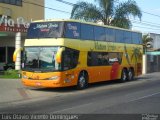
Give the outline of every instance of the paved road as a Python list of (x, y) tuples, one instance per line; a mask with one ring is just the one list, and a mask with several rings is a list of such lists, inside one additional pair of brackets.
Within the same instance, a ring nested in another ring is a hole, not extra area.
[[(1, 106), (0, 109), (0, 113), (40, 113), (57, 114), (61, 113), (68, 114), (110, 114), (138, 114), (149, 113), (160, 114), (160, 73), (155, 73), (153, 74), (149, 74), (141, 77), (133, 81), (124, 83), (112, 82), (108, 82), (97, 84), (92, 85), (87, 89), (86, 90), (78, 91), (73, 88), (53, 89), (32, 89), (30, 90), (42, 93), (43, 93), (43, 99), (23, 101), (7, 104), (5, 106)], [(45, 98), (45, 93), (47, 93)], [(51, 95), (54, 94), (53, 96)]]

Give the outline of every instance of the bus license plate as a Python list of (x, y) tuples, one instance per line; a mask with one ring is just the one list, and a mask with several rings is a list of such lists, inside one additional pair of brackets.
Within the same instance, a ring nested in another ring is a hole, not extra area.
[(40, 82), (36, 82), (37, 87), (38, 86), (41, 86), (41, 83)]

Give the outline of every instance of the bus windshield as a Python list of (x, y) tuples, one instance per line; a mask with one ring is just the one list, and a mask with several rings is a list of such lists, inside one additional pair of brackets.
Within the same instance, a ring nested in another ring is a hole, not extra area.
[(56, 58), (55, 60), (56, 54), (57, 52), (60, 47), (26, 47), (24, 51), (23, 58), (22, 68), (25, 70), (32, 71), (41, 71), (43, 72), (48, 71), (46, 72), (51, 71), (57, 71), (61, 70), (60, 64), (57, 63)]
[(27, 38), (29, 39), (44, 38), (58, 38), (62, 37), (63, 31), (64, 22), (45, 22), (41, 23), (37, 22), (39, 23), (31, 23), (27, 33)]

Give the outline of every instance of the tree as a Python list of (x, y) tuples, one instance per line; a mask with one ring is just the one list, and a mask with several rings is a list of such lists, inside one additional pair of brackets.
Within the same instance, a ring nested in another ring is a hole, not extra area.
[(95, 5), (91, 3), (85, 2), (76, 2), (78, 3), (74, 5), (71, 14), (71, 18), (74, 19), (80, 19), (91, 22), (96, 22), (101, 21), (106, 25), (110, 25), (119, 27), (124, 28), (131, 28), (132, 25), (130, 20), (129, 19), (130, 16), (137, 17), (140, 19), (141, 19), (142, 15), (140, 8), (139, 8), (134, 0), (128, 0), (127, 2), (123, 2), (119, 3), (118, 1), (112, 0), (95, 0), (98, 4), (98, 6)]
[(144, 54), (147, 49), (147, 43), (149, 43), (153, 41), (153, 39), (148, 35), (150, 34), (145, 34), (144, 36), (143, 34), (142, 40), (143, 44), (143, 48), (144, 52)]

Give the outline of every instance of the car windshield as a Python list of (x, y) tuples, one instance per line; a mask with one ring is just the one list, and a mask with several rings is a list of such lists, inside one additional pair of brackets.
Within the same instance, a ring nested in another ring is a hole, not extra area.
[(61, 65), (57, 63), (56, 59), (55, 58), (57, 52), (60, 47), (26, 47), (23, 54), (23, 59), (22, 68), (23, 70), (34, 71), (42, 71), (40, 72), (47, 71), (57, 71), (61, 70)]
[(39, 23), (39, 22), (37, 23), (31, 23), (27, 33), (27, 38), (30, 39), (34, 39), (39, 38), (37, 39), (42, 38), (58, 38), (62, 37), (63, 31), (64, 22), (43, 22)]

